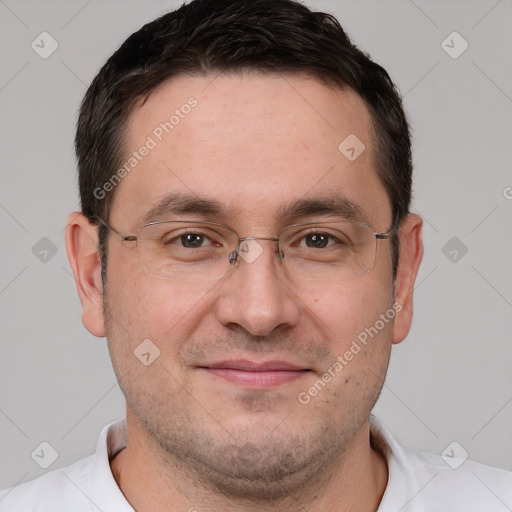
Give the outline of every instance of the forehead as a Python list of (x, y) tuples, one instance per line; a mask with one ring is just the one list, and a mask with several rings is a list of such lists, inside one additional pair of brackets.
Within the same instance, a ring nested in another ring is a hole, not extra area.
[(253, 74), (239, 75), (180, 76), (167, 81), (157, 88), (142, 105), (133, 110), (127, 125), (126, 144), (128, 150), (125, 157), (138, 160), (116, 188), (112, 210), (113, 215), (129, 218), (132, 223), (140, 220), (169, 194), (184, 194), (221, 203), (225, 208), (217, 209), (238, 217), (245, 216), (255, 222), (283, 214), (286, 205), (308, 197), (339, 196), (349, 200), (373, 221), (390, 210), (388, 199), (376, 173), (372, 119), (364, 102), (356, 93), (348, 89), (330, 88), (315, 79), (292, 74)]

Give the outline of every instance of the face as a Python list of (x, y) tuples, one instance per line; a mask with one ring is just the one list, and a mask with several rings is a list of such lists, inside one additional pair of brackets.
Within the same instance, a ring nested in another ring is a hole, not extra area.
[[(179, 281), (150, 276), (141, 269), (135, 249), (112, 233), (109, 237), (104, 312), (105, 328), (113, 366), (127, 400), (128, 410), (151, 439), (160, 457), (179, 462), (203, 481), (230, 494), (280, 495), (298, 486), (338, 458), (355, 441), (379, 395), (386, 371), (396, 323), (389, 240), (378, 240), (375, 265), (372, 272), (336, 281), (299, 280), (283, 271), (276, 256), (275, 241), (259, 241), (263, 251), (253, 262), (241, 261), (222, 278), (212, 281)], [(330, 89), (315, 79), (294, 75), (257, 74), (240, 76), (177, 77), (165, 83), (131, 114), (126, 139), (130, 154), (152, 137), (156, 144), (117, 185), (109, 223), (123, 234), (135, 234), (148, 210), (169, 194), (178, 193), (220, 203), (226, 211), (215, 213), (160, 214), (155, 220), (184, 219), (220, 222), (233, 228), (240, 236), (273, 237), (287, 224), (334, 220), (333, 214), (308, 213), (299, 217), (282, 216), (283, 209), (300, 200), (339, 197), (358, 207), (358, 218), (380, 233), (389, 230), (393, 223), (390, 201), (376, 173), (373, 127), (369, 112), (361, 98), (350, 90)], [(133, 352), (147, 338), (159, 349), (159, 355), (150, 365), (143, 365)], [(357, 159), (348, 159), (338, 146), (353, 133), (366, 147)], [(153, 134), (178, 108), (180, 121), (159, 139)], [(180, 109), (192, 96), (197, 102), (191, 109)], [(378, 332), (362, 343), (364, 329)], [(352, 358), (344, 357), (358, 339), (359, 352), (352, 348)]]

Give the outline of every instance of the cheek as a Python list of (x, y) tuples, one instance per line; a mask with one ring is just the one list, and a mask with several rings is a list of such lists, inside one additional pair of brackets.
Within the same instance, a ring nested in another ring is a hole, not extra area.
[(370, 273), (365, 275), (347, 279), (337, 284), (330, 283), (320, 287), (312, 286), (309, 291), (303, 290), (297, 292), (304, 306), (305, 315), (322, 331), (327, 338), (332, 340), (332, 351), (338, 353), (343, 350), (361, 333), (378, 323), (377, 327), (387, 335), (391, 327), (393, 314), (387, 316), (384, 327), (379, 321), (380, 315), (385, 314), (392, 306), (392, 283), (390, 279), (381, 278), (378, 273)]
[[(116, 330), (123, 339), (130, 338), (129, 344), (132, 348), (145, 339), (150, 339), (162, 349), (172, 350), (172, 345), (176, 346), (187, 338), (200, 321), (206, 310), (210, 305), (210, 298), (214, 295), (209, 293), (215, 284), (201, 285), (172, 281), (149, 276), (138, 269), (133, 273), (118, 271), (119, 280), (112, 278), (112, 286), (108, 287), (109, 302), (112, 306), (110, 312), (112, 319), (116, 324), (120, 324)], [(131, 275), (131, 279), (126, 279), (126, 275)], [(169, 344), (169, 339), (174, 342)]]
[(166, 401), (170, 402), (172, 396), (178, 396), (183, 388), (184, 375), (178, 362), (181, 347), (193, 334), (205, 312), (209, 295), (207, 289), (201, 289), (202, 293), (193, 292), (190, 285), (185, 285), (150, 277), (143, 273), (132, 277), (131, 281), (124, 280), (116, 289), (112, 286), (107, 294), (109, 306), (105, 312), (108, 346), (114, 369), (124, 393), (133, 408), (141, 408), (146, 401), (156, 404), (161, 403), (164, 411)]
[(311, 400), (311, 404), (320, 411), (327, 406), (333, 415), (340, 421), (351, 421), (363, 412), (369, 412), (375, 403), (383, 384), (389, 361), (393, 321), (395, 314), (393, 307), (391, 282), (382, 280), (377, 276), (368, 274), (336, 285), (325, 286), (321, 293), (311, 294), (309, 302), (311, 314), (330, 342), (330, 357), (324, 363), (318, 379), (301, 397)]

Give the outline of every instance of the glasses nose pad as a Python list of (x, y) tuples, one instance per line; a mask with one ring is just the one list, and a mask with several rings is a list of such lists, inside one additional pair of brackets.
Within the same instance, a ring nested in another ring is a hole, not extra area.
[[(238, 261), (239, 256), (248, 263), (251, 263), (260, 256), (263, 251), (263, 247), (258, 242), (258, 238), (254, 237), (247, 237), (241, 241), (237, 248), (228, 255), (228, 262), (232, 265)], [(282, 262), (285, 256), (283, 250), (275, 251), (279, 259)], [(278, 241), (277, 239), (265, 239), (267, 240)]]
[(233, 251), (229, 254), (228, 259), (229, 264), (232, 265), (237, 261), (237, 250)]

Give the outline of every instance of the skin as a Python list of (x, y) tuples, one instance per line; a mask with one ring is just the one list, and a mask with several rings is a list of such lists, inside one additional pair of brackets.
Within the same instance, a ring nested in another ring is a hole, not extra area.
[[(195, 283), (161, 279), (142, 272), (134, 248), (121, 244), (118, 235), (109, 236), (107, 282), (103, 295), (97, 246), (97, 228), (78, 212), (69, 217), (66, 235), (68, 253), (82, 304), (84, 326), (97, 337), (106, 336), (113, 366), (127, 401), (128, 445), (110, 462), (114, 477), (130, 504), (139, 512), (195, 509), (199, 511), (252, 511), (272, 506), (277, 511), (307, 510), (376, 511), (389, 478), (385, 458), (370, 447), (368, 418), (382, 388), (393, 343), (400, 343), (408, 334), (412, 318), (412, 291), (423, 252), (420, 217), (410, 214), (399, 229), (401, 251), (398, 276), (392, 279), (390, 241), (379, 241), (375, 265), (372, 272), (336, 282), (297, 281), (280, 270), (271, 241), (260, 241), (264, 252), (252, 263), (243, 262), (221, 280)], [(135, 151), (155, 127), (194, 95), (199, 104), (116, 188), (109, 223), (123, 233), (136, 234), (140, 217), (166, 193), (180, 191), (215, 199), (236, 210), (236, 216), (204, 218), (227, 224), (242, 236), (273, 237), (286, 223), (275, 215), (283, 202), (335, 192), (357, 203), (376, 232), (386, 232), (393, 224), (390, 201), (376, 171), (373, 127), (370, 114), (362, 99), (354, 91), (329, 88), (313, 78), (295, 75), (253, 74), (247, 75), (177, 77), (162, 84), (145, 103), (134, 110), (128, 123), (127, 144)], [(297, 380), (263, 390), (249, 389), (213, 376), (199, 367), (227, 359), (282, 360), (310, 369)], [(371, 325), (397, 301), (403, 309), (306, 406), (296, 396), (311, 387), (365, 328)], [(364, 142), (367, 149), (352, 163), (337, 148), (350, 133)], [(148, 337), (160, 350), (160, 357), (145, 367), (132, 353)], [(301, 222), (329, 219), (313, 216)]]

